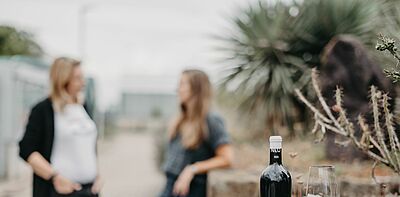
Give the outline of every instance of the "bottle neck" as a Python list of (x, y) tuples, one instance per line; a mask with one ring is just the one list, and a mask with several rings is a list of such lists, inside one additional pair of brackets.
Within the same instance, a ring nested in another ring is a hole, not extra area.
[(270, 149), (270, 164), (272, 164), (277, 163), (281, 165), (282, 163), (282, 149), (280, 148), (281, 149), (277, 149), (273, 148), (275, 149)]

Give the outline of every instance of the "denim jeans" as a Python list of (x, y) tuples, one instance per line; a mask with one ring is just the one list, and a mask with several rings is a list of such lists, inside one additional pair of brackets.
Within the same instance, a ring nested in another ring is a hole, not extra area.
[(203, 177), (195, 177), (192, 181), (190, 187), (189, 194), (186, 196), (179, 196), (173, 195), (173, 188), (175, 183), (177, 179), (177, 176), (167, 174), (167, 182), (165, 187), (160, 196), (161, 197), (206, 197), (207, 181), (207, 179)]

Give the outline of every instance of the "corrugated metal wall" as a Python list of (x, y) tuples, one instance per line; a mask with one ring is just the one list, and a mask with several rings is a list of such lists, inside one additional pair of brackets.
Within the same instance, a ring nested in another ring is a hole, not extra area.
[(18, 148), (17, 143), (22, 135), (25, 123), (31, 106), (47, 95), (48, 74), (48, 69), (35, 65), (35, 64), (10, 58), (11, 59), (0, 59), (0, 178), (10, 178), (18, 175), (18, 169), (21, 164), (21, 162), (18, 157)]

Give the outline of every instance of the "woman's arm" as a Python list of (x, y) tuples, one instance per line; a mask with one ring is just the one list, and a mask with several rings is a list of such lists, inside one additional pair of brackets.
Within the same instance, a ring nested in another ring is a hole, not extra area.
[(185, 168), (179, 176), (174, 186), (173, 193), (178, 196), (185, 196), (189, 193), (190, 184), (193, 178), (197, 174), (202, 174), (214, 169), (231, 167), (233, 164), (233, 150), (232, 146), (228, 144), (224, 144), (217, 147), (215, 152), (215, 156), (207, 160), (197, 162), (191, 165), (186, 166)]
[(32, 168), (36, 175), (37, 175), (46, 180), (48, 180), (53, 176), (55, 172), (53, 170), (49, 162), (38, 152), (34, 152), (28, 157), (27, 161), (28, 163)]
[(48, 161), (39, 153), (40, 145), (45, 143), (44, 140), (45, 133), (44, 132), (45, 123), (44, 118), (45, 117), (44, 106), (43, 104), (39, 104), (34, 106), (30, 112), (26, 127), (25, 132), (19, 144), (19, 156), (23, 159), (32, 167), (35, 174), (48, 181), (54, 173)]
[(28, 157), (27, 161), (28, 163), (32, 168), (35, 174), (41, 177), (46, 180), (51, 180), (56, 190), (59, 194), (69, 194), (75, 191), (81, 190), (81, 185), (73, 182), (55, 172), (52, 168), (49, 162), (38, 152), (34, 152)]
[(208, 139), (210, 147), (214, 150), (215, 156), (209, 159), (203, 161), (199, 161), (186, 167), (189, 168), (196, 174), (202, 174), (207, 172), (213, 169), (231, 167), (233, 164), (233, 149), (230, 143), (229, 135), (225, 128), (223, 119), (217, 115), (211, 115), (207, 120), (209, 131), (209, 139)]
[(197, 162), (193, 164), (188, 166), (194, 174), (201, 174), (206, 173), (211, 170), (221, 168), (227, 168), (232, 166), (233, 164), (233, 149), (231, 145), (229, 144), (225, 144), (218, 147), (217, 148), (215, 152), (216, 155), (214, 157), (207, 160)]

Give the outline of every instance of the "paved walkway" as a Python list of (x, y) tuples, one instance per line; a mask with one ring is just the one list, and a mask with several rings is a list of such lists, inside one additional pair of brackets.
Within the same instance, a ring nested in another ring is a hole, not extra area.
[(100, 159), (101, 171), (105, 180), (105, 184), (103, 192), (103, 197), (156, 197), (158, 194), (164, 181), (163, 176), (158, 171), (155, 162), (155, 147), (153, 139), (149, 134), (133, 133), (122, 133), (106, 143), (100, 148), (100, 152), (102, 152)]
[[(156, 197), (161, 189), (164, 182), (164, 178), (157, 169), (155, 162), (155, 146), (153, 138), (150, 134), (142, 133), (130, 133), (124, 132), (118, 134), (110, 139), (104, 141), (99, 144), (99, 152), (100, 168), (105, 184), (102, 193), (102, 197)], [(0, 197), (30, 197), (31, 187), (30, 169), (27, 165), (22, 168), (22, 176), (16, 180), (5, 182), (0, 182)]]

